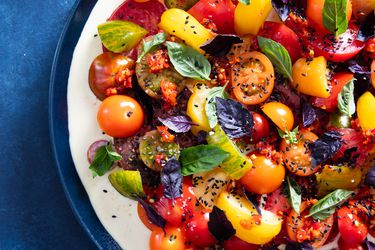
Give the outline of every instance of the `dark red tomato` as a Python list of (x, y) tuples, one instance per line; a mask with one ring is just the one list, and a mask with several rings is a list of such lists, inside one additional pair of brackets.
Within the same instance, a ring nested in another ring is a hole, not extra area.
[(200, 22), (205, 18), (211, 20), (216, 25), (218, 33), (227, 34), (234, 34), (234, 12), (235, 6), (231, 0), (201, 0), (193, 6), (188, 12), (193, 16)]
[(362, 244), (365, 239), (367, 235), (368, 231), (367, 225), (366, 225), (364, 220), (358, 215), (358, 210), (354, 208), (349, 208), (344, 206), (338, 210), (338, 225), (341, 236), (343, 240), (350, 247), (356, 247)]
[(185, 177), (183, 185), (183, 194), (172, 202), (172, 200), (163, 196), (156, 202), (154, 203), (154, 207), (161, 216), (171, 224), (177, 226), (181, 225), (183, 221), (194, 213), (195, 206), (196, 200), (193, 190), (192, 184), (190, 179), (186, 178)]
[(225, 250), (257, 250), (259, 249), (259, 245), (251, 244), (244, 241), (235, 236), (232, 236), (231, 238), (223, 242), (223, 246)]
[(349, 81), (353, 79), (353, 74), (351, 73), (350, 73), (343, 72), (333, 75), (331, 82), (332, 89), (331, 91), (331, 95), (327, 98), (322, 98), (314, 97), (312, 100), (312, 104), (317, 107), (324, 109), (330, 112), (334, 112), (336, 110), (337, 106), (337, 99), (339, 94), (343, 88)]
[(293, 63), (300, 58), (301, 58), (302, 50), (297, 34), (291, 29), (285, 25), (281, 23), (266, 21), (263, 26), (261, 30), (259, 31), (258, 35), (264, 37), (269, 38), (283, 45), (289, 53), (290, 56)]
[(338, 242), (338, 245), (340, 250), (364, 250), (364, 249), (361, 245), (355, 246), (350, 246), (344, 241), (342, 237), (341, 236)]
[(281, 188), (278, 188), (277, 190), (267, 195), (266, 202), (264, 206), (264, 209), (274, 213), (274, 214), (281, 215), (287, 214), (291, 207), (290, 206), (285, 195), (283, 193)]
[(209, 247), (215, 245), (217, 241), (216, 239), (211, 233), (208, 229), (209, 213), (207, 212), (199, 211), (194, 214), (194, 215), (191, 219), (187, 221), (186, 226), (186, 236), (187, 240), (196, 246), (201, 247)]
[(266, 137), (269, 133), (269, 124), (265, 117), (257, 113), (253, 112), (252, 112), (254, 124), (254, 130), (252, 134), (251, 142), (254, 143), (255, 143), (259, 142), (261, 138)]
[(109, 19), (110, 20), (124, 20), (133, 22), (141, 26), (149, 31), (148, 35), (156, 34), (159, 30), (158, 25), (162, 14), (167, 8), (159, 1), (154, 0), (150, 1), (141, 2), (133, 0), (127, 0), (115, 10)]

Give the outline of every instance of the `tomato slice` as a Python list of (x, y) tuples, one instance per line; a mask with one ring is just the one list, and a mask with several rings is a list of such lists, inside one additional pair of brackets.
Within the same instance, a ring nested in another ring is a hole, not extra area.
[(266, 21), (263, 26), (263, 28), (259, 31), (258, 35), (264, 37), (269, 38), (281, 44), (285, 47), (289, 54), (293, 63), (301, 57), (302, 51), (301, 45), (298, 37), (296, 33), (291, 29), (287, 26), (281, 23)]
[(314, 97), (312, 100), (312, 104), (317, 107), (324, 109), (330, 112), (334, 112), (336, 110), (337, 104), (337, 99), (339, 94), (345, 85), (352, 79), (354, 75), (351, 73), (343, 72), (335, 74), (332, 78), (331, 83), (332, 90), (331, 88), (331, 94), (328, 98), (324, 98)]
[(269, 211), (275, 214), (279, 215), (283, 214), (287, 214), (287, 213), (291, 207), (290, 206), (287, 200), (287, 197), (283, 194), (282, 189), (283, 188), (278, 188), (277, 190), (267, 195), (266, 200), (266, 202), (264, 206), (264, 209)]
[(244, 104), (249, 105), (253, 105), (258, 104), (265, 101), (271, 94), (274, 86), (274, 69), (272, 64), (268, 58), (263, 54), (259, 52), (253, 51), (236, 56), (237, 62), (233, 66), (231, 72), (231, 80), (234, 94), (237, 99)]
[(351, 209), (345, 206), (344, 206), (338, 210), (338, 225), (341, 236), (343, 240), (348, 246), (352, 247), (356, 247), (362, 243), (365, 239), (367, 235), (368, 229), (366, 224), (364, 220), (360, 217), (357, 209), (353, 208)]
[(187, 12), (196, 18), (200, 23), (205, 18), (212, 21), (216, 25), (218, 33), (227, 34), (234, 34), (234, 12), (235, 6), (231, 0), (201, 0), (193, 6), (193, 7)]

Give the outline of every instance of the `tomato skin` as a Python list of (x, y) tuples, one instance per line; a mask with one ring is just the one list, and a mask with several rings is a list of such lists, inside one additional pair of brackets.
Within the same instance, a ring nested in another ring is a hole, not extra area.
[(371, 82), (374, 88), (375, 88), (375, 60), (373, 60), (371, 66)]
[(360, 125), (363, 130), (370, 130), (375, 129), (375, 96), (370, 92), (368, 91), (363, 94), (360, 97), (357, 102), (357, 114), (359, 122)]
[(281, 186), (281, 184), (284, 179), (285, 174), (285, 170), (283, 166), (276, 163), (262, 155), (258, 155), (254, 160), (252, 157), (254, 167), (253, 167), (242, 177), (240, 181), (245, 187), (248, 191), (258, 194), (265, 194), (270, 193), (274, 191)]
[(201, 0), (195, 4), (192, 8), (187, 11), (193, 16), (200, 22), (205, 18), (212, 20), (217, 27), (218, 33), (227, 34), (234, 34), (234, 12), (235, 6), (231, 0), (223, 0), (219, 1), (215, 0)]
[(293, 63), (301, 57), (302, 51), (301, 45), (298, 37), (296, 33), (291, 29), (287, 26), (281, 23), (266, 21), (263, 26), (261, 30), (259, 31), (258, 35), (264, 37), (269, 38), (281, 44), (285, 47), (289, 54)]
[(264, 104), (261, 108), (262, 110), (276, 125), (279, 128), (283, 131), (290, 131), (293, 129), (294, 121), (294, 117), (292, 112), (290, 108), (284, 104), (279, 102), (271, 102)]
[(278, 215), (282, 214), (280, 213), (287, 214), (291, 207), (286, 197), (282, 192), (282, 188), (278, 188), (278, 189), (271, 193), (267, 195), (266, 204), (265, 202), (264, 209)]
[(148, 229), (152, 231), (158, 227), (150, 221), (146, 212), (142, 205), (138, 202), (137, 206), (137, 210), (138, 216), (139, 218), (142, 222)]
[(98, 110), (97, 119), (99, 126), (104, 132), (110, 136), (117, 138), (129, 137), (137, 133), (142, 126), (144, 121), (144, 113), (142, 108), (138, 102), (134, 99), (130, 97), (122, 95), (115, 95), (107, 98), (102, 102)]
[(350, 246), (344, 241), (342, 237), (341, 236), (338, 242), (338, 245), (340, 250), (364, 250), (364, 248), (360, 245), (354, 246)]
[(185, 249), (185, 245), (184, 236), (182, 231), (180, 228), (171, 226), (166, 226), (165, 229), (165, 234), (162, 228), (158, 227), (152, 231), (152, 233), (150, 239), (150, 250), (183, 250)]
[(225, 241), (223, 243), (224, 250), (257, 250), (261, 247), (259, 245), (248, 243), (242, 240), (235, 236), (232, 236), (232, 237)]
[(251, 112), (253, 116), (253, 120), (254, 124), (253, 128), (254, 130), (251, 137), (251, 142), (253, 143), (255, 143), (259, 142), (261, 138), (266, 137), (269, 133), (269, 124), (265, 117), (255, 112)]
[(343, 206), (338, 211), (338, 225), (341, 236), (343, 240), (347, 245), (351, 247), (355, 247), (363, 243), (368, 233), (368, 229), (363, 220), (357, 215), (358, 213), (355, 208), (351, 209), (347, 207)]
[(189, 220), (186, 224), (186, 236), (187, 240), (188, 240), (196, 246), (201, 247), (209, 247), (215, 245), (217, 241), (216, 239), (211, 233), (208, 229), (209, 213), (207, 212), (199, 211), (195, 213), (193, 218)]
[(339, 94), (343, 88), (354, 76), (352, 73), (342, 72), (338, 73), (337, 73), (332, 77), (331, 84), (332, 88), (331, 89), (331, 94), (328, 98), (324, 98), (314, 97), (312, 100), (312, 104), (317, 107), (324, 109), (330, 112), (334, 112), (336, 110), (337, 106), (337, 98)]

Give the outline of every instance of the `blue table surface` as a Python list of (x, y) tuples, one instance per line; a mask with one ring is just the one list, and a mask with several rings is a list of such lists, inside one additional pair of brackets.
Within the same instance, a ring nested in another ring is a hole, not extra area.
[(0, 249), (96, 249), (76, 220), (64, 194), (57, 172), (52, 155), (48, 126), (48, 93), (50, 72), (55, 49), (63, 26), (76, 0), (0, 0), (0, 87), (1, 91), (0, 106)]

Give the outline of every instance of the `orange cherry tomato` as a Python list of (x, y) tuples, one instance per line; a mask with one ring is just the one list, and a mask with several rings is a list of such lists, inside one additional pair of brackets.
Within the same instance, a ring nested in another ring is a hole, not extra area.
[(326, 219), (321, 221), (313, 219), (312, 217), (306, 217), (309, 213), (310, 207), (318, 201), (314, 200), (302, 202), (300, 209), (300, 216), (292, 209), (286, 219), (287, 234), (292, 241), (301, 242), (307, 242), (316, 249), (320, 247), (324, 244), (328, 237), (332, 228), (333, 222), (333, 215), (331, 215)]
[(118, 138), (128, 137), (134, 135), (142, 127), (144, 119), (144, 113), (142, 108), (138, 102), (134, 99), (130, 97), (122, 95), (115, 95), (107, 98), (102, 102), (100, 106), (97, 114), (97, 118), (99, 126), (104, 132), (110, 136)]
[(244, 104), (249, 105), (253, 105), (258, 104), (265, 101), (271, 94), (274, 86), (274, 69), (272, 64), (268, 58), (263, 54), (259, 52), (253, 51), (246, 53), (242, 54), (235, 57), (236, 62), (234, 64), (231, 71), (231, 81), (233, 88), (233, 92), (235, 96), (238, 100)]
[(271, 102), (264, 104), (261, 108), (262, 110), (276, 125), (278, 127), (283, 131), (290, 131), (293, 129), (294, 121), (294, 117), (292, 112), (290, 108), (284, 104), (279, 102)]
[[(327, 31), (323, 23), (323, 19), (322, 16), (325, 0), (308, 0), (307, 3), (306, 15), (308, 19), (314, 23), (319, 28), (323, 31)], [(350, 0), (347, 0), (346, 9), (346, 16), (348, 21), (350, 21), (352, 13), (352, 5)]]
[(281, 186), (283, 180), (285, 175), (285, 170), (283, 166), (278, 164), (262, 155), (258, 155), (253, 161), (253, 167), (242, 177), (240, 181), (245, 187), (249, 191), (258, 194), (266, 194), (270, 193), (274, 191)]
[(283, 161), (288, 170), (293, 173), (300, 176), (306, 176), (311, 175), (319, 170), (320, 166), (313, 166), (311, 163), (311, 153), (309, 149), (308, 144), (317, 140), (318, 136), (312, 132), (306, 131), (300, 131), (297, 137), (299, 139), (298, 143), (292, 143), (288, 144), (284, 138), (282, 141), (280, 147), (281, 152), (283, 157)]
[(141, 204), (139, 202), (137, 205), (137, 210), (138, 216), (142, 222), (148, 229), (152, 231), (153, 230), (157, 228), (157, 226), (150, 221), (148, 216), (145, 210)]
[(165, 228), (165, 233), (162, 228), (158, 227), (157, 228), (153, 230), (150, 239), (150, 250), (184, 250), (185, 248), (185, 244), (184, 236), (181, 229), (179, 227), (167, 226)]

